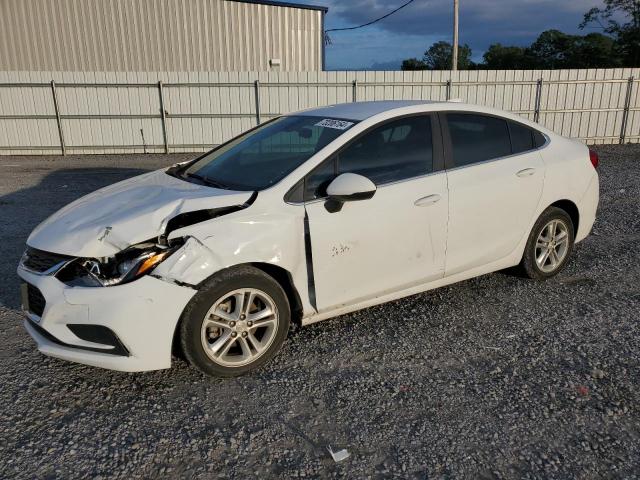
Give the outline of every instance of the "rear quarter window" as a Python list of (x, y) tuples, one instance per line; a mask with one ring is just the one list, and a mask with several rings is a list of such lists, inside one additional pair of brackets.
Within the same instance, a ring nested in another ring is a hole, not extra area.
[(533, 131), (526, 126), (513, 122), (508, 122), (512, 146), (512, 153), (516, 154), (534, 149)]
[(546, 137), (541, 133), (533, 129), (533, 133), (534, 143), (535, 148), (539, 148), (543, 146), (546, 142)]
[(545, 145), (546, 139), (543, 134), (534, 129), (518, 123), (510, 121), (508, 122), (512, 145), (513, 154), (521, 153), (535, 149)]

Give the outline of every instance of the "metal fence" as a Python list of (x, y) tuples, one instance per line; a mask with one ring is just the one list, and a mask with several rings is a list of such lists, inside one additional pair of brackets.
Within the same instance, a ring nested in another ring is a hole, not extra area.
[(640, 142), (640, 99), (639, 93), (640, 69), (591, 69), (587, 70), (521, 71), (346, 72), (226, 72), (180, 73), (0, 72), (0, 154), (135, 153), (158, 153), (204, 151), (265, 120), (281, 114), (310, 107), (350, 101), (393, 99), (420, 99), (443, 100), (454, 98), (511, 111), (533, 120), (561, 134), (592, 143), (611, 143)]

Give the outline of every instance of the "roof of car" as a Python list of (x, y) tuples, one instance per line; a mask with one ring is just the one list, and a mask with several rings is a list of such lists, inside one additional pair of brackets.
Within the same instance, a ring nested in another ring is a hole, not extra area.
[(354, 120), (362, 120), (378, 114), (387, 111), (404, 107), (417, 105), (439, 103), (438, 102), (423, 100), (399, 100), (397, 101), (375, 101), (355, 102), (339, 104), (305, 110), (301, 112), (296, 113), (296, 115), (303, 115), (325, 117)]

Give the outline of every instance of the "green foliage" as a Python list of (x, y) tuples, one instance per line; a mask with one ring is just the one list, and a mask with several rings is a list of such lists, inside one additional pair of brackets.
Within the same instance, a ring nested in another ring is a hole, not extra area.
[[(449, 42), (444, 41), (440, 41), (433, 44), (424, 54), (423, 60), (429, 69), (434, 70), (447, 70), (451, 69), (453, 48)], [(472, 65), (471, 56), (472, 52), (470, 47), (466, 44), (458, 46), (458, 69), (469, 69)]]
[[(412, 58), (403, 60), (401, 69), (406, 71), (411, 70), (447, 70), (451, 69), (452, 59), (452, 53), (453, 49), (451, 43), (444, 41), (440, 41), (433, 44), (424, 54), (423, 59)], [(458, 47), (458, 69), (470, 69), (476, 67), (471, 58), (472, 52), (470, 47), (465, 44)]]
[(401, 70), (406, 71), (427, 70), (428, 68), (425, 62), (416, 58), (404, 59), (401, 66)]
[(516, 46), (507, 46), (497, 43), (490, 46), (483, 56), (484, 62), (482, 66), (491, 69), (530, 69), (537, 68), (537, 62), (529, 48)]
[[(580, 29), (592, 24), (601, 27), (604, 33), (591, 33), (584, 35), (572, 35), (556, 30), (543, 31), (530, 46), (506, 46), (499, 43), (492, 44), (483, 55), (483, 62), (475, 65), (471, 58), (471, 50), (467, 44), (459, 47), (458, 69), (547, 69), (582, 68), (638, 67), (640, 63), (640, 0), (603, 0), (603, 8), (593, 8), (586, 13)], [(421, 60), (414, 58), (403, 61), (401, 70), (449, 70), (451, 66), (452, 47), (450, 43), (443, 41), (435, 42), (426, 52)]]
[[(604, 8), (595, 7), (589, 10), (584, 16), (583, 22), (580, 24), (580, 28), (585, 28), (587, 25), (594, 24), (601, 27), (607, 33), (614, 37), (616, 44), (616, 52), (619, 58), (620, 63), (624, 66), (637, 66), (640, 61), (640, 0), (603, 0)], [(622, 23), (616, 18), (623, 18), (627, 23)]]
[(567, 68), (594, 68), (617, 67), (622, 65), (624, 61), (620, 56), (615, 40), (611, 37), (600, 33), (591, 33), (585, 36), (577, 36), (569, 59), (571, 65)]
[(531, 56), (534, 60), (533, 68), (549, 69), (572, 68), (599, 68), (620, 66), (621, 61), (617, 54), (615, 42), (612, 37), (598, 33), (591, 33), (585, 36), (571, 35), (555, 30), (549, 30), (542, 33), (529, 49)]

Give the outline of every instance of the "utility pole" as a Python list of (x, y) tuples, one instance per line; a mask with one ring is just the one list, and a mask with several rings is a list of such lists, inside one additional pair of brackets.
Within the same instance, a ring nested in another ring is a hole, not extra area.
[(451, 69), (456, 72), (458, 65), (458, 20), (459, 0), (453, 0), (454, 4), (454, 12), (453, 35), (452, 58), (452, 65)]

